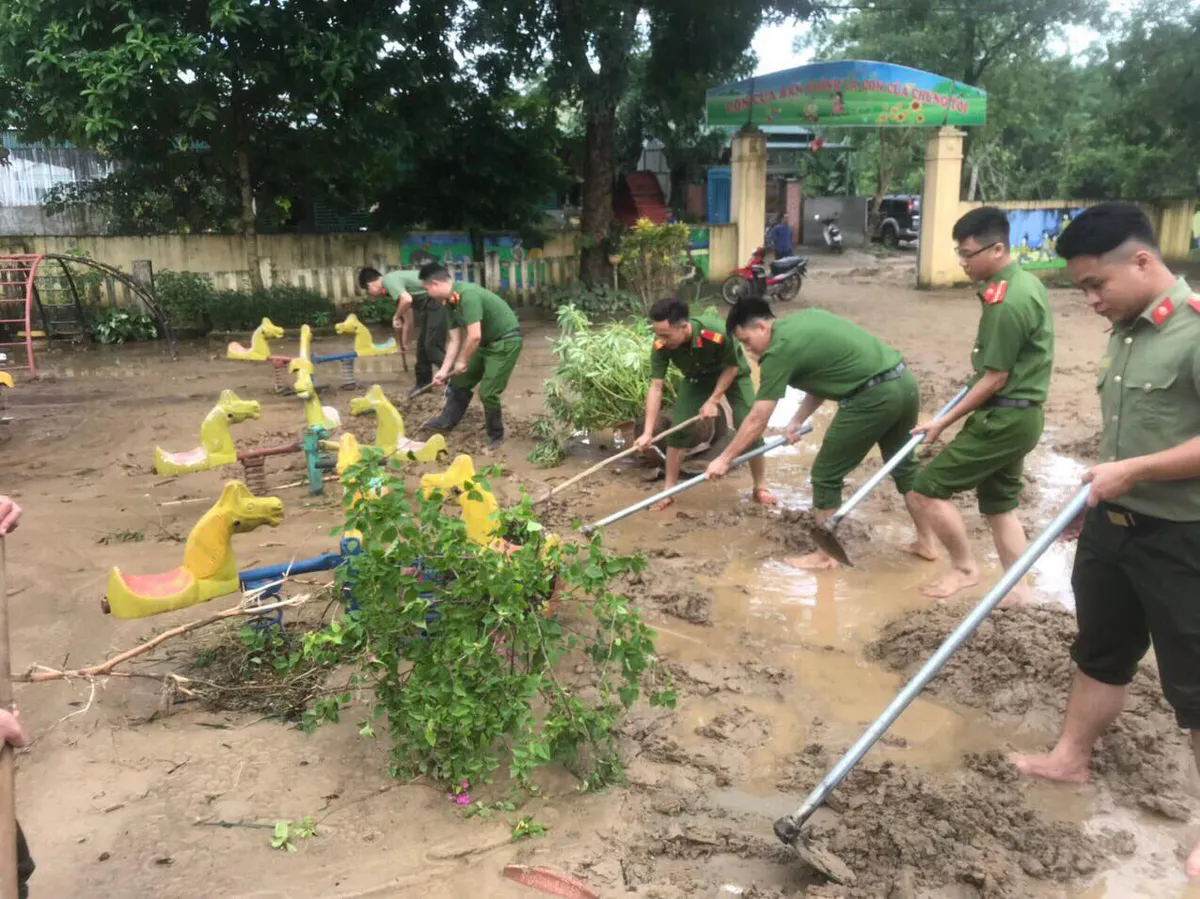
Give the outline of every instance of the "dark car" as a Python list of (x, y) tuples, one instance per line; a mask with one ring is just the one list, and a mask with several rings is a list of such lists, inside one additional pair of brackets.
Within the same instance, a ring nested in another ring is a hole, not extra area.
[(882, 199), (878, 224), (872, 236), (873, 240), (881, 242), (889, 248), (895, 248), (903, 241), (911, 242), (917, 240), (920, 226), (920, 196), (889, 195)]

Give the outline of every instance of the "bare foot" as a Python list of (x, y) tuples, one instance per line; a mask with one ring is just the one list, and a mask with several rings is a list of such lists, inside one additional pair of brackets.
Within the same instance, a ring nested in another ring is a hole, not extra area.
[(966, 588), (977, 585), (980, 579), (978, 569), (967, 571), (952, 568), (945, 576), (922, 588), (921, 592), (926, 596), (937, 599), (948, 599)]
[(659, 513), (663, 512), (675, 504), (675, 499), (672, 497), (667, 497), (654, 504), (650, 507), (650, 511)]
[(1025, 607), (1033, 605), (1033, 597), (1027, 584), (1023, 580), (1011, 590), (997, 606), (997, 608), (1004, 609), (1008, 609)]
[(791, 557), (784, 559), (784, 563), (792, 567), (807, 570), (830, 570), (840, 568), (838, 561), (818, 549), (817, 551), (798, 557)]
[(774, 494), (766, 487), (756, 487), (752, 493), (752, 498), (754, 503), (765, 506), (776, 506), (778, 501)]
[(939, 557), (936, 545), (930, 542), (923, 542), (919, 540), (903, 546), (902, 551), (920, 558), (927, 561), (936, 561)]
[(1200, 844), (1197, 844), (1189, 855), (1185, 865), (1185, 871), (1188, 878), (1193, 880), (1200, 879)]
[(1066, 783), (1085, 783), (1089, 776), (1087, 760), (1069, 759), (1065, 760), (1051, 751), (1051, 753), (1034, 755), (1016, 754), (1009, 755), (1009, 760), (1022, 774), (1047, 780)]

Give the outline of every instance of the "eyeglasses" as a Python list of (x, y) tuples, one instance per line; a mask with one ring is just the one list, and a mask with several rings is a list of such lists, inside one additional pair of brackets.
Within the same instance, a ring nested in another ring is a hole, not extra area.
[(956, 253), (959, 259), (963, 261), (973, 258), (1001, 244), (997, 241), (971, 252), (965, 252), (960, 248), (956, 248)]

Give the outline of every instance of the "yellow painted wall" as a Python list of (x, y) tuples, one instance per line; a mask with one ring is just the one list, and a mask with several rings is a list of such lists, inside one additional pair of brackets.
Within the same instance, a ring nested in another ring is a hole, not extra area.
[(734, 224), (709, 225), (709, 281), (723, 281), (731, 271), (740, 266), (741, 262), (738, 258), (738, 225)]

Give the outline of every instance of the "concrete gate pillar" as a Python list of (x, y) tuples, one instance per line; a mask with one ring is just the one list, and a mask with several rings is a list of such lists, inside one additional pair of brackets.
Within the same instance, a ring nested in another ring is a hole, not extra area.
[(767, 149), (767, 137), (764, 132), (738, 132), (733, 138), (731, 150), (731, 221), (737, 224), (737, 266), (746, 264), (754, 250), (762, 244), (765, 227)]
[(954, 250), (952, 229), (961, 212), (960, 189), (962, 172), (964, 132), (953, 127), (940, 127), (929, 139), (927, 143), (922, 201), (918, 269), (918, 285), (923, 288), (944, 287), (966, 280)]
[(802, 239), (802, 230), (803, 182), (794, 178), (788, 180), (786, 184), (786, 201), (785, 208), (793, 240), (793, 245), (798, 246)]

